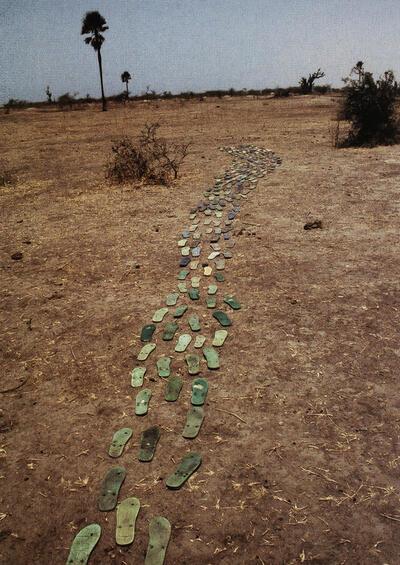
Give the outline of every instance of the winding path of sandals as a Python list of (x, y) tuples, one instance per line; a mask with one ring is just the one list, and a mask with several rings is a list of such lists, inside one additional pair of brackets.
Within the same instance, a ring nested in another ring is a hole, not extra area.
[[(234, 223), (243, 202), (256, 187), (259, 179), (275, 169), (281, 161), (273, 152), (248, 145), (244, 146), (221, 148), (233, 156), (233, 162), (222, 177), (216, 178), (214, 186), (204, 192), (204, 200), (191, 210), (189, 216), (190, 226), (184, 229), (178, 242), (180, 256), (177, 288), (166, 297), (165, 305), (155, 312), (151, 322), (143, 327), (140, 336), (143, 345), (137, 356), (137, 363), (130, 375), (132, 388), (138, 389), (135, 401), (135, 413), (138, 419), (146, 416), (153, 392), (150, 388), (142, 388), (147, 370), (153, 372), (155, 368), (159, 377), (166, 380), (164, 401), (177, 402), (184, 383), (182, 378), (173, 374), (173, 364), (184, 360), (189, 377), (194, 376), (191, 386), (191, 405), (181, 434), (194, 444), (205, 416), (204, 405), (208, 390), (207, 378), (196, 376), (220, 368), (219, 352), (229, 338), (227, 328), (233, 324), (235, 310), (241, 309), (240, 303), (234, 296), (223, 293), (225, 264), (232, 259), (234, 246), (233, 233)], [(134, 540), (135, 524), (140, 508), (140, 502), (136, 497), (127, 498), (117, 505), (119, 492), (126, 475), (125, 467), (113, 466), (104, 478), (98, 500), (98, 511), (109, 512), (117, 508), (115, 538), (118, 545), (130, 545)], [(144, 565), (163, 565), (172, 527), (165, 517), (157, 516), (150, 521), (148, 547)], [(79, 531), (73, 541), (66, 565), (85, 565), (101, 536), (101, 525), (91, 524)], [(165, 481), (167, 488), (178, 490), (202, 463), (201, 453), (190, 450), (184, 456), (176, 468)], [(142, 463), (152, 461), (162, 432), (157, 425), (144, 430), (141, 436), (138, 460)], [(130, 427), (115, 431), (108, 453), (111, 458), (122, 457), (125, 446), (134, 433)], [(166, 356), (156, 358), (157, 343), (159, 339), (173, 342), (174, 357)], [(214, 335), (202, 335), (201, 322), (207, 312), (214, 320)]]

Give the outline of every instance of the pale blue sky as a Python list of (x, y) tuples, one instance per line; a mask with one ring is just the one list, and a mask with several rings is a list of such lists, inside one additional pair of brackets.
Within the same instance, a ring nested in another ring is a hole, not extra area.
[(189, 90), (198, 91), (217, 88), (256, 88), (294, 85), (302, 75), (321, 67), (328, 75), (322, 81), (338, 86), (355, 62), (360, 59), (365, 61), (368, 68), (378, 74), (391, 67), (400, 79), (400, 0), (48, 0), (0, 0), (0, 103), (12, 98), (37, 100), (45, 99), (44, 89), (48, 83), (56, 96), (68, 91), (99, 96), (100, 91), (96, 56), (92, 48), (85, 45), (80, 34), (82, 16), (86, 11), (97, 10), (105, 17), (110, 27), (102, 51), (103, 57), (106, 94), (118, 93), (124, 88), (119, 77), (125, 69), (135, 76), (131, 88), (134, 93), (144, 91), (147, 85), (158, 91), (170, 90), (174, 92)]

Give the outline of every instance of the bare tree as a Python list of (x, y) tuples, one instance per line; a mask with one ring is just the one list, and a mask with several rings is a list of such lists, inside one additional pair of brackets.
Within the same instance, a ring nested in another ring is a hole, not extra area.
[(308, 78), (304, 77), (301, 78), (299, 82), (301, 90), (303, 94), (308, 94), (312, 92), (314, 83), (317, 80), (324, 77), (325, 73), (320, 70), (322, 69), (318, 68), (314, 73), (310, 74), (309, 74)]

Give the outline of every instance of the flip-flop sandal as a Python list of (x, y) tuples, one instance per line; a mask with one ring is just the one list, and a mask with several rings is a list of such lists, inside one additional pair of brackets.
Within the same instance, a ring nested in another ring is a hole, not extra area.
[(149, 527), (149, 541), (145, 561), (145, 565), (163, 565), (171, 533), (171, 526), (169, 522), (166, 518), (159, 516), (152, 518)]
[(169, 402), (175, 402), (179, 397), (180, 392), (182, 388), (183, 382), (181, 378), (177, 376), (170, 376), (167, 382), (165, 394), (165, 400)]
[(146, 345), (142, 347), (142, 348), (137, 356), (137, 360), (142, 361), (146, 360), (152, 352), (156, 348), (156, 344), (152, 343), (147, 343)]
[(194, 439), (198, 435), (201, 426), (204, 419), (204, 409), (200, 406), (193, 406), (188, 412), (186, 421), (182, 436), (187, 439)]
[(193, 452), (185, 455), (182, 459), (174, 473), (166, 479), (166, 486), (171, 489), (177, 489), (181, 488), (186, 481), (199, 467), (202, 461), (201, 455)]
[(197, 216), (196, 213), (192, 213), (189, 215), (189, 219), (192, 220), (196, 219)]
[(211, 222), (211, 218), (205, 218), (203, 222), (204, 225), (209, 225)]
[(240, 303), (237, 300), (234, 296), (230, 295), (226, 295), (224, 298), (224, 303), (225, 303), (235, 310), (239, 310), (241, 307)]
[(116, 543), (119, 545), (129, 545), (134, 541), (135, 529), (135, 524), (140, 508), (140, 502), (135, 496), (124, 500), (117, 506), (116, 517)]
[(197, 375), (200, 371), (200, 358), (198, 355), (194, 354), (187, 354), (185, 358), (188, 367), (188, 371), (190, 375)]
[(217, 210), (215, 211), (215, 215), (217, 218), (221, 218), (222, 216), (222, 212)]
[(188, 230), (184, 230), (182, 233), (182, 237), (186, 239), (190, 237), (190, 231)]
[(209, 241), (212, 243), (216, 243), (219, 242), (220, 238), (220, 236), (215, 234), (213, 235), (212, 236)]
[(157, 327), (153, 324), (146, 324), (142, 329), (140, 338), (142, 342), (150, 342), (153, 335)]
[(179, 295), (178, 293), (170, 293), (166, 298), (166, 305), (168, 306), (172, 306), (176, 305)]
[(215, 295), (217, 293), (218, 289), (217, 285), (211, 284), (208, 287), (208, 291), (207, 291), (209, 295)]
[(192, 339), (191, 335), (189, 334), (183, 334), (179, 336), (175, 349), (176, 352), (183, 352), (186, 350)]
[(173, 315), (174, 318), (179, 318), (183, 316), (186, 311), (187, 311), (188, 307), (187, 305), (182, 305), (177, 307)]
[(207, 216), (211, 216), (212, 214), (211, 210), (207, 209), (205, 211), (204, 209), (204, 214)]
[(200, 282), (200, 277), (196, 276), (191, 278), (191, 284), (192, 288), (199, 288)]
[(215, 273), (215, 278), (217, 282), (224, 282), (225, 279), (223, 274), (219, 272)]
[(94, 523), (86, 526), (77, 533), (72, 543), (67, 561), (67, 565), (87, 565), (88, 561), (93, 550), (101, 537), (101, 525)]
[(221, 227), (217, 227), (214, 229), (214, 233), (218, 235), (220, 235), (222, 233), (222, 229)]
[(191, 232), (194, 232), (197, 228), (197, 224), (193, 224), (189, 227), (189, 231)]
[(191, 329), (191, 330), (195, 332), (200, 331), (201, 327), (199, 318), (197, 315), (193, 315), (189, 318), (188, 322)]
[(189, 246), (185, 246), (181, 248), (181, 254), (184, 258), (185, 257), (189, 256), (190, 252), (190, 248)]
[(179, 266), (181, 267), (185, 267), (189, 265), (190, 261), (190, 257), (181, 257), (180, 261), (179, 262)]
[(204, 403), (207, 396), (208, 390), (208, 382), (206, 379), (198, 378), (193, 381), (192, 385), (192, 389), (191, 404), (195, 406), (202, 406)]
[(194, 347), (197, 348), (201, 348), (204, 344), (206, 340), (206, 337), (202, 335), (197, 335), (194, 343)]
[(139, 416), (147, 415), (149, 402), (150, 400), (152, 395), (152, 391), (149, 389), (143, 389), (137, 394), (136, 398), (135, 407), (135, 414)]
[(213, 316), (223, 327), (227, 327), (232, 325), (232, 322), (225, 312), (218, 310), (217, 310), (213, 312)]
[(180, 293), (187, 293), (187, 288), (186, 283), (182, 282), (178, 283), (178, 289)]
[(206, 298), (206, 302), (207, 308), (215, 308), (216, 306), (216, 298), (215, 296), (211, 296)]
[(210, 243), (210, 247), (215, 251), (221, 251), (221, 245), (218, 243)]
[(165, 316), (168, 312), (168, 308), (167, 307), (163, 307), (156, 311), (153, 316), (152, 321), (157, 323), (163, 321), (163, 320)]
[(212, 346), (217, 347), (222, 347), (228, 335), (228, 331), (221, 329), (223, 330), (216, 330), (212, 344)]
[(192, 258), (193, 257), (199, 257), (201, 252), (201, 247), (198, 246), (191, 249)]
[(219, 369), (220, 365), (219, 360), (219, 355), (217, 351), (212, 347), (205, 347), (203, 350), (204, 357), (206, 358), (207, 364), (207, 365), (210, 370)]
[(131, 375), (131, 386), (134, 387), (139, 387), (143, 385), (143, 379), (146, 372), (146, 367), (137, 367), (132, 370)]
[(207, 234), (211, 234), (213, 232), (213, 228), (212, 227), (208, 227), (205, 229), (205, 233)]
[(132, 436), (133, 430), (130, 428), (123, 428), (116, 431), (113, 436), (111, 444), (108, 451), (108, 455), (113, 458), (119, 457), (122, 453), (126, 444)]
[(191, 300), (199, 300), (200, 295), (199, 293), (199, 289), (195, 288), (191, 288), (188, 293)]
[(158, 376), (162, 378), (168, 378), (170, 374), (170, 370), (171, 358), (165, 356), (158, 359), (156, 365), (157, 363), (157, 366)]
[(100, 494), (98, 501), (98, 509), (104, 512), (113, 510), (117, 503), (119, 491), (123, 482), (125, 481), (126, 471), (123, 467), (114, 467), (108, 471), (102, 483)]
[(191, 270), (196, 270), (198, 266), (199, 262), (198, 260), (192, 260), (189, 265)]
[(153, 458), (155, 453), (156, 447), (160, 437), (160, 429), (156, 426), (152, 426), (144, 431), (141, 436), (140, 448), (138, 457), (139, 461), (144, 462), (150, 462)]
[(178, 241), (178, 247), (182, 248), (183, 246), (184, 248), (188, 240), (186, 239), (182, 239)]
[(203, 272), (205, 276), (210, 276), (212, 273), (212, 268), (210, 266), (206, 266), (205, 268), (204, 266), (204, 270)]
[(171, 341), (174, 337), (176, 332), (179, 328), (178, 324), (175, 322), (170, 322), (165, 325), (164, 332), (163, 331), (162, 339), (165, 341)]
[(184, 280), (186, 278), (190, 271), (185, 269), (181, 269), (178, 275), (178, 280)]
[(217, 270), (221, 270), (225, 269), (225, 259), (223, 258), (217, 258), (215, 261), (215, 265)]
[(220, 255), (220, 251), (214, 251), (210, 253), (208, 257), (208, 260), (212, 260), (219, 256)]
[(201, 236), (201, 232), (199, 231), (195, 231), (197, 232), (194, 232), (192, 236), (193, 240), (200, 240)]

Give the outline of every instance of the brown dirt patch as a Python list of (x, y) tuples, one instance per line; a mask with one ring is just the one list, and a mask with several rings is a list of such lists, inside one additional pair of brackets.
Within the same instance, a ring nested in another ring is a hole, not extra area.
[[(18, 186), (0, 189), (2, 217), (1, 264), (2, 390), (27, 381), (17, 391), (0, 394), (1, 471), (0, 560), (4, 563), (64, 564), (75, 531), (90, 521), (100, 521), (104, 532), (91, 564), (141, 563), (147, 544), (147, 521), (157, 513), (169, 517), (173, 530), (167, 564), (398, 563), (400, 441), (397, 390), (400, 268), (398, 258), (399, 208), (398, 179), (400, 168), (397, 147), (333, 150), (329, 130), (335, 102), (328, 97), (281, 100), (234, 99), (136, 104), (102, 113), (95, 109), (72, 112), (18, 112), (0, 116), (2, 127), (1, 153), (19, 173)], [(177, 256), (176, 239), (187, 220), (188, 210), (231, 161), (217, 147), (249, 143), (272, 149), (284, 159), (281, 167), (261, 182), (243, 207), (236, 225), (243, 228), (227, 273), (227, 287), (239, 297), (244, 307), (236, 315), (231, 340), (222, 353), (222, 369), (211, 378), (206, 421), (195, 445), (203, 454), (203, 466), (180, 493), (166, 491), (163, 480), (187, 445), (180, 434), (189, 396), (187, 387), (180, 403), (171, 407), (161, 401), (162, 382), (151, 382), (156, 395), (145, 425), (160, 424), (165, 431), (154, 462), (145, 466), (136, 462), (138, 427), (122, 462), (129, 472), (121, 494), (138, 496), (143, 504), (133, 548), (121, 550), (113, 542), (114, 515), (100, 515), (95, 508), (99, 485), (110, 464), (106, 450), (114, 429), (134, 423), (133, 396), (128, 377), (139, 342), (139, 330), (175, 284)], [(160, 121), (163, 135), (177, 141), (192, 141), (193, 151), (185, 163), (180, 181), (174, 187), (110, 188), (102, 178), (112, 139), (121, 134), (136, 134), (146, 121)], [(315, 217), (323, 221), (323, 229), (304, 231), (303, 225)], [(12, 253), (23, 252), (22, 261), (11, 260)], [(244, 422), (216, 408), (239, 414)]]

